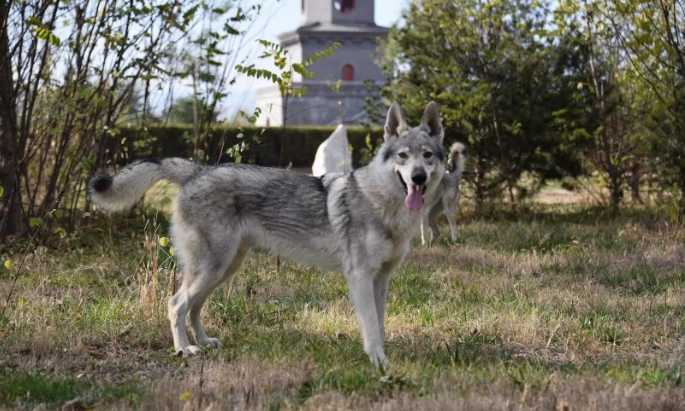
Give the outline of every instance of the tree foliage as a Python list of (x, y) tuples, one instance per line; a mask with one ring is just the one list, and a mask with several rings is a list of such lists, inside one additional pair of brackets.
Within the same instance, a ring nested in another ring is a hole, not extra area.
[(681, 0), (632, 1), (618, 0), (608, 0), (603, 6), (604, 17), (613, 25), (621, 46), (627, 57), (628, 64), (625, 70), (630, 79), (641, 86), (644, 94), (650, 103), (645, 125), (650, 133), (649, 143), (652, 158), (656, 160), (653, 164), (654, 171), (659, 175), (659, 182), (669, 195), (664, 197), (668, 207), (675, 210), (679, 221), (685, 216), (685, 1)]
[[(642, 164), (641, 157), (644, 153), (644, 127), (639, 115), (645, 105), (644, 96), (635, 85), (627, 71), (627, 57), (620, 44), (619, 33), (606, 17), (606, 9), (602, 1), (574, 0), (565, 0), (560, 2), (555, 12), (554, 35), (561, 40), (577, 59), (573, 64), (568, 64), (565, 76), (571, 84), (577, 82), (577, 87), (570, 88), (573, 105), (556, 114), (558, 124), (563, 125), (564, 139), (571, 139), (582, 135), (588, 142), (584, 147), (583, 156), (586, 167), (596, 184), (609, 190), (609, 205), (615, 213), (623, 200), (625, 186), (639, 186)], [(639, 192), (633, 190), (633, 198), (640, 201)]]
[(101, 2), (93, 0), (59, 1), (30, 0), (22, 1), (0, 0), (0, 184), (3, 188), (0, 198), (0, 241), (9, 235), (35, 232), (38, 226), (30, 223), (38, 217), (47, 223), (40, 226), (46, 230), (71, 230), (78, 224), (88, 204), (85, 194), (85, 182), (96, 169), (115, 167), (119, 160), (128, 158), (128, 147), (119, 135), (122, 124), (134, 124), (140, 129), (134, 146), (144, 151), (154, 137), (145, 134), (146, 124), (161, 119), (153, 111), (160, 106), (174, 106), (173, 91), (177, 86), (189, 86), (192, 92), (195, 149), (196, 157), (216, 118), (219, 103), (227, 96), (239, 73), (234, 70), (238, 62), (248, 61), (251, 56), (245, 51), (251, 28), (260, 15), (262, 1), (241, 0), (213, 1), (142, 0)]
[(615, 212), (624, 201), (624, 192), (629, 189), (635, 202), (642, 202), (641, 188), (656, 180), (663, 191), (648, 192), (646, 200), (667, 203), (682, 216), (685, 211), (685, 11), (683, 0), (634, 1), (616, 0), (565, 0), (550, 3), (536, 0), (420, 0), (412, 3), (404, 14), (405, 24), (393, 27), (388, 40), (383, 44), (385, 68), (391, 79), (383, 88), (383, 97), (402, 101), (410, 115), (416, 118), (426, 100), (435, 100), (441, 105), (444, 125), (458, 130), (469, 143), (473, 160), (473, 180), (477, 201), (481, 204), (488, 198), (508, 192), (511, 202), (529, 193), (548, 178), (581, 177), (608, 195), (607, 202)]
[[(556, 44), (548, 31), (550, 14), (547, 4), (537, 1), (423, 0), (412, 4), (404, 15), (405, 25), (394, 27), (385, 45), (386, 69), (393, 76), (383, 90), (386, 97), (402, 101), (411, 117), (416, 117), (427, 100), (435, 100), (442, 109), (444, 126), (458, 128), (470, 147), (470, 154), (474, 160), (476, 198), (480, 204), (489, 196), (497, 196), (506, 190), (512, 200), (526, 194), (546, 179), (580, 171), (579, 161), (572, 146), (561, 140), (554, 127), (554, 113), (570, 106), (569, 86), (565, 80), (567, 52)], [(523, 183), (523, 176), (533, 177)]]

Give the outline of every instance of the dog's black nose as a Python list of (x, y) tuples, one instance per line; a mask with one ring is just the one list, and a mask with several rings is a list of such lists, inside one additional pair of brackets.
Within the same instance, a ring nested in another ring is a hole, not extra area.
[(412, 178), (412, 182), (417, 185), (423, 185), (426, 181), (427, 177), (424, 171), (422, 170), (413, 170), (411, 178)]

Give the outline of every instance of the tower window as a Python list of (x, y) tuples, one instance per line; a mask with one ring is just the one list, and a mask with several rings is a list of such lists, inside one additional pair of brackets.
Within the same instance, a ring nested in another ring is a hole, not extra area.
[(305, 0), (302, 0), (301, 4), (302, 10), (303, 13), (305, 10)]
[(342, 80), (345, 81), (354, 81), (354, 68), (351, 64), (347, 64), (343, 66), (342, 71)]
[(342, 13), (345, 13), (350, 11), (355, 8), (354, 7), (354, 0), (336, 0), (334, 3), (335, 8)]

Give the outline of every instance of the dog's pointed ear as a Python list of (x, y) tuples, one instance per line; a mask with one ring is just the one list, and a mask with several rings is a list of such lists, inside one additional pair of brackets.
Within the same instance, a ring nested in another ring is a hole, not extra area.
[(437, 106), (435, 102), (430, 102), (427, 106), (424, 112), (420, 126), (420, 130), (424, 131), (432, 137), (437, 138), (439, 143), (443, 143), (442, 142), (444, 135), (444, 131), (442, 126), (439, 112)]
[(401, 111), (400, 105), (395, 101), (391, 106), (387, 114), (385, 127), (384, 140), (387, 141), (392, 138), (397, 138), (401, 133), (407, 129), (407, 125)]

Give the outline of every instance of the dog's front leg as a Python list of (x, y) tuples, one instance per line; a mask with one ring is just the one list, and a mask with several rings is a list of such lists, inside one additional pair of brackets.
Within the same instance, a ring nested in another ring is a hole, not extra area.
[(375, 366), (380, 365), (387, 366), (389, 362), (383, 351), (381, 329), (378, 316), (374, 291), (374, 279), (369, 271), (358, 271), (356, 270), (346, 274), (350, 291), (350, 296), (357, 316), (359, 321), (364, 347), (364, 351), (368, 354), (371, 361)]

